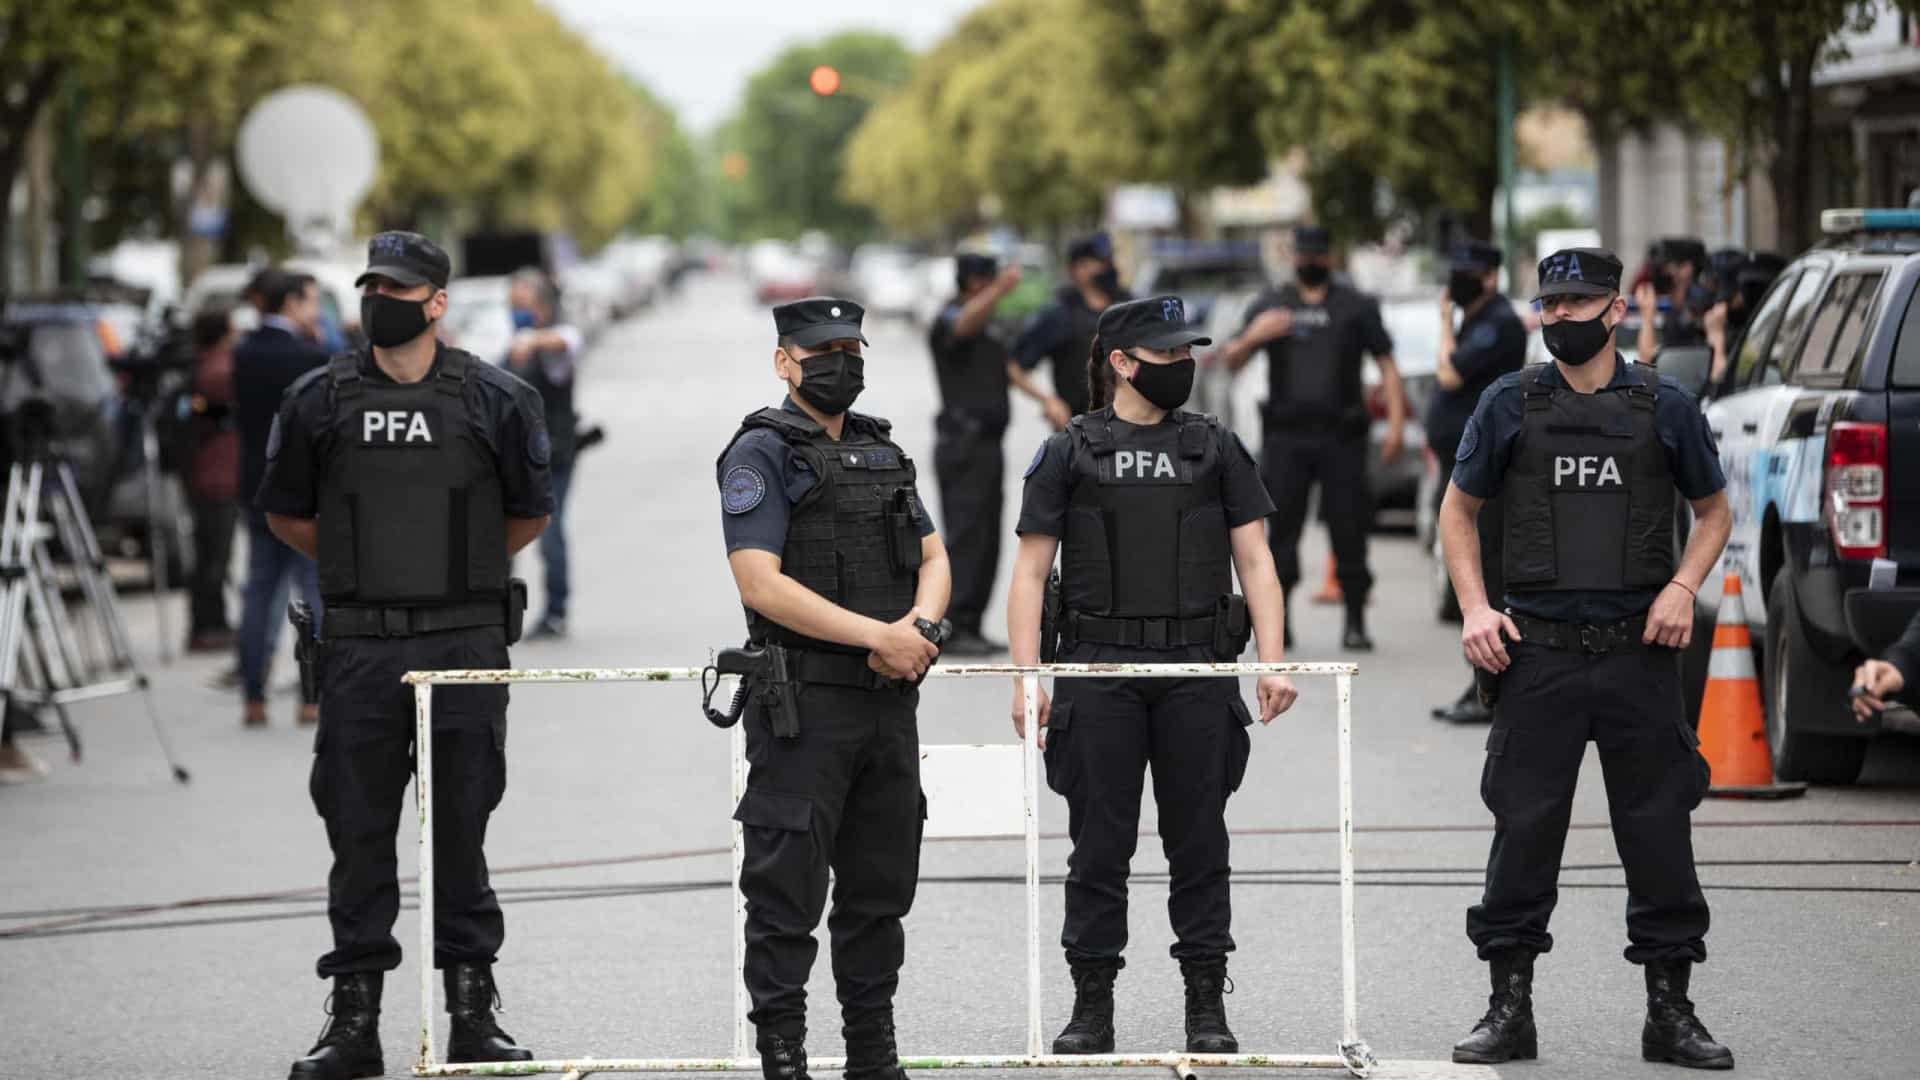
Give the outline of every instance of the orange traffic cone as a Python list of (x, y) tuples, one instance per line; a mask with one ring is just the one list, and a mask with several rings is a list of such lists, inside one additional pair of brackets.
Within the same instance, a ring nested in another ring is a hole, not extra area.
[(1321, 589), (1311, 597), (1312, 603), (1320, 605), (1330, 605), (1342, 603), (1343, 594), (1336, 575), (1336, 558), (1332, 555), (1328, 555), (1325, 565), (1325, 577)]
[(1709, 674), (1699, 718), (1700, 749), (1711, 767), (1711, 795), (1722, 797), (1783, 798), (1805, 794), (1805, 784), (1774, 782), (1760, 693), (1751, 650), (1750, 632), (1746, 623), (1739, 576), (1727, 573), (1713, 635)]

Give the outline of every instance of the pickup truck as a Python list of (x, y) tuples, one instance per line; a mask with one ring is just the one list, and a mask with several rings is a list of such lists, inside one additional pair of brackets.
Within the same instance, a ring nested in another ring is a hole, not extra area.
[[(1920, 210), (1829, 210), (1822, 217), (1825, 242), (1797, 258), (1776, 281), (1733, 346), (1730, 367), (1704, 407), (1727, 477), (1733, 529), (1722, 558), (1698, 595), (1699, 622), (1709, 622), (1720, 604), (1724, 574), (1737, 573), (1756, 651), (1774, 767), (1780, 779), (1845, 785), (1856, 780), (1869, 739), (1884, 729), (1914, 726), (1914, 714), (1900, 709), (1873, 723), (1857, 723), (1847, 706), (1852, 669), (1893, 642), (1920, 603)], [(1698, 681), (1707, 649), (1695, 649), (1689, 666)]]

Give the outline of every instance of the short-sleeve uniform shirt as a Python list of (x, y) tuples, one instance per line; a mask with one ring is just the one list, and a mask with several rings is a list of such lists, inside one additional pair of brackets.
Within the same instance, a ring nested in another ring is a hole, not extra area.
[[(1064, 533), (1072, 482), (1072, 435), (1061, 431), (1048, 437), (1036, 452), (1026, 472), (1021, 509), (1016, 529), (1020, 535), (1035, 534), (1060, 538)], [(1275, 508), (1252, 457), (1238, 436), (1224, 427), (1216, 428), (1221, 466), (1222, 502), (1230, 529), (1268, 517)], [(1126, 422), (1113, 416), (1110, 422), (1117, 428), (1130, 427)], [(1171, 416), (1161, 424), (1173, 423)], [(1110, 411), (1098, 415), (1112, 416)]]
[(1318, 302), (1309, 302), (1294, 283), (1263, 292), (1252, 301), (1243, 316), (1241, 332), (1266, 310), (1285, 309), (1293, 314), (1290, 333), (1265, 345), (1269, 376), (1269, 416), (1281, 418), (1329, 417), (1364, 407), (1361, 364), (1366, 356), (1391, 356), (1394, 346), (1374, 297), (1334, 281)]
[[(1451, 482), (1467, 494), (1485, 500), (1501, 491), (1513, 448), (1523, 425), (1524, 404), (1521, 384), (1524, 371), (1503, 376), (1483, 394), (1458, 446)], [(1715, 444), (1696, 399), (1670, 377), (1658, 376), (1654, 427), (1667, 456), (1677, 490), (1689, 500), (1701, 499), (1725, 489), (1726, 483)], [(1595, 622), (1625, 619), (1647, 611), (1660, 590), (1509, 592), (1504, 601), (1509, 608), (1534, 617), (1560, 621)], [(1540, 384), (1564, 389), (1568, 385), (1555, 363), (1541, 368)], [(1631, 365), (1619, 361), (1607, 389), (1634, 385)]]

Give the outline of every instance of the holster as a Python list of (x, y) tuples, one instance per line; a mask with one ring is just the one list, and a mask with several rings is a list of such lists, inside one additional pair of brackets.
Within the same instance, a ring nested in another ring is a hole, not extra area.
[(895, 491), (885, 517), (889, 564), (897, 574), (918, 570), (922, 561), (920, 526), (922, 521), (919, 505), (910, 490), (902, 488)]
[(1474, 673), (1476, 695), (1482, 706), (1492, 709), (1499, 701), (1500, 675), (1475, 666)]
[[(749, 700), (768, 710), (771, 728), (777, 737), (793, 738), (799, 735), (797, 685), (792, 676), (789, 652), (776, 644), (722, 649), (702, 676), (704, 691), (703, 710), (708, 720), (719, 727), (728, 728), (737, 723)], [(711, 707), (711, 696), (718, 686), (718, 676), (735, 675), (742, 680), (728, 712), (721, 713)]]
[(318, 705), (320, 698), (320, 666), (321, 650), (312, 609), (305, 601), (296, 600), (289, 604), (288, 617), (294, 631), (294, 650), (303, 704)]
[(524, 618), (528, 603), (528, 585), (524, 579), (511, 578), (504, 597), (505, 611), (505, 625), (506, 644), (511, 645), (516, 643), (521, 639), (524, 627)]
[(1213, 649), (1221, 662), (1231, 662), (1238, 659), (1251, 639), (1252, 629), (1249, 609), (1244, 596), (1237, 594), (1226, 594), (1216, 602)]
[(1044, 589), (1040, 625), (1039, 658), (1042, 663), (1054, 663), (1059, 653), (1059, 639), (1062, 603), (1061, 598), (1061, 583), (1059, 571), (1055, 568), (1049, 572)]

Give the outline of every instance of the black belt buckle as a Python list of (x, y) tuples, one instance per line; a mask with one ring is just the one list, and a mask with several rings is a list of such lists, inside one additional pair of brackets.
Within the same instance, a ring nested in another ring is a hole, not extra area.
[(1169, 647), (1169, 641), (1171, 634), (1171, 620), (1164, 618), (1146, 618), (1141, 621), (1141, 645), (1147, 648), (1164, 650)]
[(1592, 655), (1605, 655), (1610, 651), (1612, 640), (1611, 628), (1590, 624), (1581, 624), (1578, 628), (1578, 639), (1584, 651)]
[(411, 633), (410, 610), (403, 608), (383, 608), (379, 612), (380, 637), (404, 637)]

